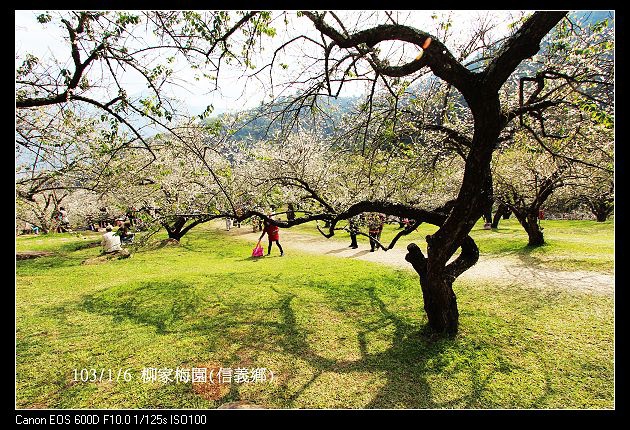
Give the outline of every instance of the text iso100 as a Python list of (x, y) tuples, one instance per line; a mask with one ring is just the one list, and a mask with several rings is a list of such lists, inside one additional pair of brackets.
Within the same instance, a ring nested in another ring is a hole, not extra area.
[(170, 424), (190, 424), (205, 425), (207, 421), (207, 416), (202, 414), (174, 414), (170, 416)]

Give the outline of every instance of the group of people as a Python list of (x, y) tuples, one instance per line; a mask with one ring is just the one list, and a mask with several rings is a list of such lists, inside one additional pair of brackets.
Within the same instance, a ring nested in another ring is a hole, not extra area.
[[(370, 246), (370, 252), (375, 252), (379, 247), (384, 248), (380, 241), (381, 236), (386, 220), (385, 214), (380, 213), (365, 213), (349, 218), (348, 230), (350, 234), (351, 241), (350, 248), (357, 249), (358, 247), (357, 236), (360, 232), (360, 227), (367, 224)], [(266, 234), (268, 237), (268, 250), (267, 255), (270, 255), (274, 241), (280, 252), (280, 256), (284, 255), (283, 249), (279, 240), (279, 227), (273, 224), (268, 219), (262, 220), (261, 232), (259, 242)], [(406, 218), (405, 218), (400, 220), (401, 228), (410, 229), (414, 221)], [(269, 212), (268, 218), (273, 219), (273, 214)]]
[[(351, 242), (349, 247), (354, 249), (358, 248), (357, 237), (360, 231), (360, 226), (367, 225), (370, 244), (370, 252), (373, 252), (380, 247), (384, 247), (380, 244), (380, 240), (384, 225), (387, 220), (386, 216), (381, 213), (367, 213), (354, 216), (348, 220), (348, 230), (350, 234)], [(400, 224), (400, 228), (411, 229), (414, 221), (407, 218), (403, 218), (396, 221)]]
[(374, 252), (380, 245), (380, 239), (385, 221), (385, 215), (381, 213), (368, 213), (355, 216), (349, 219), (348, 229), (351, 237), (351, 243), (349, 247), (354, 249), (358, 248), (357, 236), (360, 231), (360, 225), (367, 225), (369, 234), (370, 246), (370, 252)]
[(105, 229), (107, 225), (120, 226), (121, 222), (128, 223), (128, 225), (138, 231), (146, 230), (146, 226), (143, 220), (138, 215), (139, 210), (135, 208), (131, 208), (126, 211), (125, 214), (117, 218), (118, 215), (112, 215), (106, 207), (101, 207), (98, 214), (93, 214), (86, 216), (87, 228), (91, 231), (98, 231), (101, 229)]

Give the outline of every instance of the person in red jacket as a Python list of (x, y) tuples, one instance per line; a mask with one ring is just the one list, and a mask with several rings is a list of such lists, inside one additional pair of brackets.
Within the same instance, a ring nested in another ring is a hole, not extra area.
[(279, 242), (279, 227), (273, 224), (265, 218), (263, 225), (262, 233), (259, 240), (262, 240), (263, 236), (267, 233), (269, 242), (267, 255), (270, 255), (271, 250), (273, 242), (277, 242), (276, 243), (280, 251), (280, 256), (284, 256), (283, 250)]

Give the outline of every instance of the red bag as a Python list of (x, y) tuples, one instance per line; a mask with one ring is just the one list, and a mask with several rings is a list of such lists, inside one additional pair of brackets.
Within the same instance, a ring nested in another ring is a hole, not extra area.
[(261, 257), (264, 255), (264, 251), (262, 246), (261, 245), (259, 240), (252, 252), (252, 257)]

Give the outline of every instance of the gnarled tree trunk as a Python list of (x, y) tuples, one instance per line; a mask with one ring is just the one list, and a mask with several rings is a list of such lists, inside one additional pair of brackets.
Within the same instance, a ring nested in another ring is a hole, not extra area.
[(524, 212), (520, 212), (514, 211), (514, 213), (517, 218), (519, 222), (528, 234), (528, 246), (540, 246), (545, 244), (544, 237), (543, 233), (538, 221), (538, 209), (537, 208)]
[[(476, 222), (493, 203), (492, 177), (490, 163), (494, 146), (500, 131), (500, 105), (497, 93), (485, 92), (473, 92), (473, 96), (469, 102), (475, 118), (475, 129), (470, 152), (466, 160), (466, 167), (460, 190), (452, 210), (442, 225), (435, 234), (427, 236), (427, 259), (415, 244), (409, 245), (406, 258), (419, 274), (429, 326), (434, 332), (457, 333), (459, 315), (455, 293), (452, 288), (453, 283), (458, 276), (477, 262), (479, 255), (478, 249), (469, 234)], [(461, 253), (452, 263), (447, 262), (461, 246)]]
[(595, 212), (595, 214), (597, 222), (605, 222), (612, 211), (602, 210)]
[(613, 211), (614, 207), (613, 203), (609, 201), (598, 201), (596, 202), (589, 202), (589, 207), (592, 213), (595, 215), (597, 222), (603, 222), (607, 220), (607, 219)]
[(424, 298), (424, 308), (427, 315), (430, 327), (435, 331), (440, 332), (444, 332), (453, 334), (457, 332), (458, 328), (458, 320), (459, 314), (457, 304), (456, 296), (452, 288), (453, 282), (449, 281), (443, 273), (436, 272), (434, 273), (430, 272), (427, 276), (426, 286), (422, 286)]
[(407, 248), (408, 252), (405, 258), (414, 268), (419, 275), (424, 303), (424, 308), (427, 315), (429, 327), (435, 332), (453, 334), (457, 333), (459, 315), (456, 296), (452, 288), (454, 280), (462, 273), (476, 263), (479, 257), (478, 248), (470, 236), (466, 236), (461, 246), (462, 250), (456, 260), (445, 266), (436, 265), (432, 267), (428, 264), (429, 259), (425, 258), (422, 252), (416, 244), (409, 244)]

